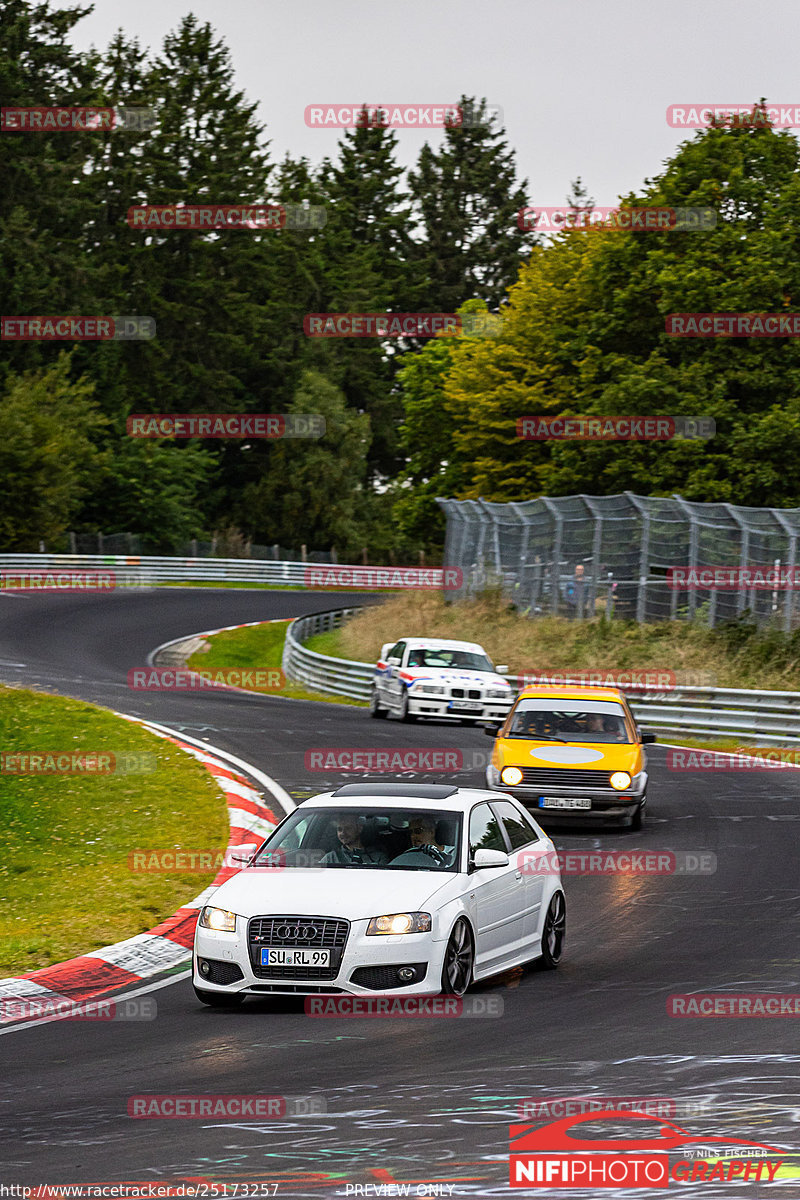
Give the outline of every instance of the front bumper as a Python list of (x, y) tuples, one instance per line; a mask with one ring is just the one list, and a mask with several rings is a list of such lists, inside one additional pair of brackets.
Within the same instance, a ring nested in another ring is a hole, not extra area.
[[(618, 792), (608, 788), (554, 785), (545, 787), (541, 785), (511, 787), (500, 782), (496, 769), (491, 764), (487, 769), (487, 785), (490, 790), (511, 795), (525, 806), (540, 824), (549, 819), (560, 822), (627, 823), (632, 819), (637, 809), (645, 806), (648, 776), (646, 771), (635, 777), (630, 788)], [(538, 801), (545, 796), (549, 798), (582, 798), (591, 800), (591, 808), (572, 809), (549, 807), (542, 807)]]
[(450, 707), (458, 704), (459, 700), (454, 700), (449, 696), (418, 694), (411, 688), (408, 692), (408, 705), (410, 713), (419, 716), (450, 720), (472, 720), (476, 722), (504, 723), (513, 705), (513, 699), (493, 699), (485, 698), (480, 701), (465, 701), (465, 703), (475, 703), (480, 705), (479, 709), (461, 709)]
[[(352, 922), (337, 970), (325, 979), (303, 977), (303, 968), (293, 970), (290, 978), (261, 978), (253, 967), (248, 942), (248, 919), (239, 916), (236, 933), (223, 933), (196, 927), (193, 962), (193, 984), (200, 989), (222, 994), (241, 994), (257, 996), (346, 994), (359, 996), (390, 995), (438, 995), (441, 991), (441, 979), (446, 942), (434, 940), (433, 934), (388, 935), (384, 936), (366, 935), (367, 921)], [(392, 985), (392, 973), (403, 967), (414, 969), (414, 978), (411, 982)], [(201, 960), (211, 964), (210, 975), (203, 975), (199, 969)], [(235, 976), (229, 983), (215, 983), (215, 978)]]

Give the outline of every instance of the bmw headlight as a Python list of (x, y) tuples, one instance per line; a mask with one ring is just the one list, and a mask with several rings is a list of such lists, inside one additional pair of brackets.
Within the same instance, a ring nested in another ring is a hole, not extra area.
[(498, 699), (504, 699), (509, 698), (510, 692), (510, 687), (503, 688), (496, 688), (488, 690), (486, 694), (487, 698)]
[(202, 911), (199, 922), (201, 927), (215, 931), (236, 932), (236, 914), (231, 911), (209, 906), (205, 906)]
[(392, 914), (374, 917), (370, 920), (367, 930), (367, 935), (391, 935), (430, 932), (431, 928), (431, 917), (429, 913), (423, 912)]
[(428, 694), (443, 695), (446, 693), (446, 689), (442, 686), (427, 684), (420, 684), (414, 690), (418, 692)]
[(516, 786), (522, 782), (523, 776), (523, 772), (519, 767), (513, 766), (507, 766), (502, 769), (500, 773), (500, 778), (501, 782), (510, 786)]
[(631, 775), (627, 772), (619, 771), (612, 774), (609, 781), (611, 786), (616, 790), (622, 791), (631, 786)]

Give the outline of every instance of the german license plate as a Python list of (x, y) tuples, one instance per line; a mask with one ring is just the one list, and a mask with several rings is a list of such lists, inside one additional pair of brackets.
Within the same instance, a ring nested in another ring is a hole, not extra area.
[(330, 967), (330, 949), (319, 950), (287, 948), (275, 948), (261, 947), (260, 965), (265, 966), (320, 967)]
[(575, 798), (553, 797), (539, 796), (539, 807), (545, 808), (564, 809), (591, 809), (591, 799), (587, 798)]
[(465, 701), (455, 700), (450, 702), (449, 706), (451, 710), (456, 711), (472, 712), (481, 711), (483, 707), (482, 701)]

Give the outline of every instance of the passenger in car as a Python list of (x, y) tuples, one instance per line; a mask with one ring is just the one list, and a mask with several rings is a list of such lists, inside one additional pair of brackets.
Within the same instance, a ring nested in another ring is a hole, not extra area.
[(379, 865), (387, 862), (387, 856), (380, 848), (368, 848), (363, 845), (362, 834), (363, 822), (357, 815), (344, 815), (337, 819), (336, 828), (339, 844), (335, 849), (324, 855), (320, 861), (320, 865), (342, 864), (365, 865)]

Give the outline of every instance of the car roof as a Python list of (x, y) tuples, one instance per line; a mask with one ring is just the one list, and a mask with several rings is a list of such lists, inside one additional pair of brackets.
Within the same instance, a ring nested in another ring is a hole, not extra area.
[[(437, 809), (455, 813), (466, 813), (480, 800), (502, 801), (510, 798), (500, 793), (476, 788), (459, 788), (448, 785), (428, 785), (410, 784), (394, 781), (389, 783), (350, 785), (335, 792), (320, 793), (305, 800), (300, 808), (315, 807), (338, 809), (349, 807), (362, 807), (366, 804), (374, 808), (396, 809), (401, 806), (423, 810)], [(357, 787), (360, 791), (356, 796), (352, 793)]]
[(624, 694), (618, 689), (603, 687), (555, 686), (541, 686), (532, 685), (521, 690), (517, 699), (539, 698), (544, 699), (590, 699), (624, 701)]
[(464, 641), (448, 639), (422, 638), (399, 638), (398, 641), (404, 641), (409, 648), (452, 649), (465, 650), (485, 654), (486, 652), (480, 644)]

